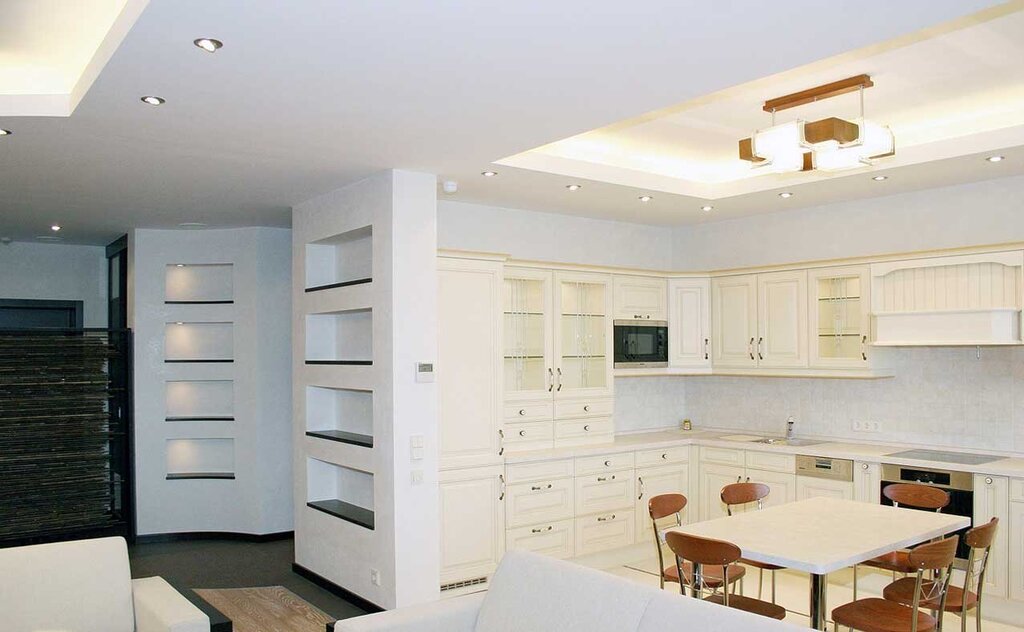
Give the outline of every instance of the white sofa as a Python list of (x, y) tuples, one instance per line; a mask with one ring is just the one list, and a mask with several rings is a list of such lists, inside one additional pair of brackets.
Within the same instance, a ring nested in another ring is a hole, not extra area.
[(607, 573), (530, 553), (513, 551), (506, 554), (486, 592), (341, 621), (336, 624), (335, 632), (663, 632), (667, 630), (695, 630), (703, 632), (794, 632), (805, 628), (701, 601), (627, 580)]
[(210, 632), (210, 618), (160, 577), (131, 580), (126, 541), (119, 537), (112, 537), (0, 549), (0, 628), (6, 632)]

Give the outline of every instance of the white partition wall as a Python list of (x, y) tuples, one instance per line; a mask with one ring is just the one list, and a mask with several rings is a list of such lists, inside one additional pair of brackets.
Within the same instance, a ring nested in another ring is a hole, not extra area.
[(433, 364), (437, 352), (436, 309), (436, 179), (432, 175), (388, 170), (293, 208), (293, 355), (295, 564), (381, 607), (391, 608), (437, 599), (439, 590), (436, 384), (416, 378), (418, 364)]
[(172, 230), (135, 230), (130, 237), (130, 320), (135, 333), (135, 441), (137, 518), (139, 535), (191, 532), (275, 533), (292, 530), (291, 473), (291, 370), (290, 231), (284, 229), (250, 228), (194, 231)]

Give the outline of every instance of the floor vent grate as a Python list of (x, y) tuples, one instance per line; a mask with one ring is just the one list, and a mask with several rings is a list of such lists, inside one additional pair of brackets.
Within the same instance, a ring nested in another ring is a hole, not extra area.
[(481, 585), (487, 583), (487, 576), (470, 579), (441, 585), (440, 590), (443, 592), (468, 587)]

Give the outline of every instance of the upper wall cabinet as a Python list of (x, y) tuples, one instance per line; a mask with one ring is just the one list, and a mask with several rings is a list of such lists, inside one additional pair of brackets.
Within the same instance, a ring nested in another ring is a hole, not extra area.
[(667, 283), (665, 279), (634, 276), (614, 276), (613, 281), (614, 305), (614, 319), (619, 320), (658, 320), (663, 321), (667, 319), (666, 299), (667, 295)]
[(870, 313), (870, 289), (869, 270), (867, 266), (851, 266), (814, 269), (808, 271), (810, 344), (810, 366), (817, 368), (863, 368), (869, 364)]
[(884, 346), (981, 345), (1021, 344), (1021, 292), (1024, 251), (1005, 251), (999, 252), (938, 257), (871, 264), (871, 298), (875, 344)]
[(504, 342), (503, 365), (505, 399), (511, 401), (550, 399), (554, 386), (553, 334), (553, 276), (551, 271), (525, 268), (506, 268), (504, 284), (503, 313)]
[(757, 361), (753, 346), (757, 337), (757, 275), (740, 275), (715, 278), (711, 281), (713, 343), (712, 344), (713, 364), (717, 366), (738, 367), (757, 367)]
[(669, 364), (674, 367), (711, 367), (711, 344), (710, 313), (710, 280), (706, 278), (687, 278), (685, 279), (672, 279), (668, 282), (669, 348)]
[(713, 362), (715, 366), (730, 368), (802, 368), (808, 366), (807, 337), (807, 272), (803, 270), (721, 277), (713, 279), (711, 285), (712, 304)]

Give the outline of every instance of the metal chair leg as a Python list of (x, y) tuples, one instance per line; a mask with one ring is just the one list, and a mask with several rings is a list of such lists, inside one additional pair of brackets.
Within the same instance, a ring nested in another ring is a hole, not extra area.
[(760, 567), (759, 571), (758, 584), (758, 590), (757, 597), (760, 601), (762, 597), (763, 577), (764, 569)]
[(853, 601), (857, 601), (858, 585), (858, 569), (857, 565), (853, 565)]
[(982, 589), (980, 586), (978, 590), (979, 595), (979, 599), (976, 605), (975, 610), (977, 632), (982, 632), (982, 613), (980, 595)]
[(771, 602), (776, 605), (776, 571), (772, 569), (771, 574)]

